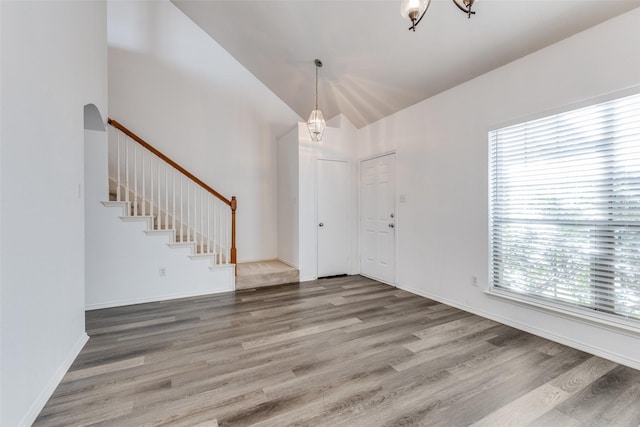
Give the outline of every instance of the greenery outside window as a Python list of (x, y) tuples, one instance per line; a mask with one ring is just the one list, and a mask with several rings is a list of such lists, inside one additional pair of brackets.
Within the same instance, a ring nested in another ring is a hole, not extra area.
[(640, 95), (633, 95), (495, 130), (489, 133), (490, 149), (490, 269), (492, 289), (506, 292), (515, 297), (522, 296), (580, 309), (587, 313), (598, 313), (640, 321)]

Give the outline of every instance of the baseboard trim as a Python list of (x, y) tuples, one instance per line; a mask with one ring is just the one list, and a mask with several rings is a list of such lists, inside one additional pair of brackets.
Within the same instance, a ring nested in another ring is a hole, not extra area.
[(577, 341), (562, 335), (558, 335), (553, 332), (535, 327), (488, 312), (464, 305), (457, 302), (410, 287), (398, 285), (398, 288), (417, 295), (454, 307), (503, 324), (544, 338), (612, 361), (635, 369), (640, 369), (640, 361), (632, 359), (614, 352)]
[(103, 303), (91, 304), (85, 306), (85, 310), (89, 311), (101, 309), (118, 307), (132, 305), (163, 301), (175, 299), (187, 298), (199, 296), (211, 295), (228, 292), (234, 292), (234, 286), (232, 286), (228, 289), (207, 290), (203, 291), (189, 292), (140, 298), (107, 302)]
[(358, 274), (362, 276), (385, 284), (386, 284), (390, 286), (397, 287), (399, 287), (396, 283), (385, 281), (381, 279), (377, 278), (361, 273)]
[(27, 427), (32, 425), (44, 407), (80, 352), (89, 339), (89, 336), (85, 333), (82, 334), (79, 338), (45, 387), (40, 393), (18, 425)]

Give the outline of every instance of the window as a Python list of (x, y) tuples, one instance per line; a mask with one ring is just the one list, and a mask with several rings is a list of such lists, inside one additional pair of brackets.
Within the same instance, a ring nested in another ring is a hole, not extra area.
[(640, 95), (634, 95), (507, 127), (490, 132), (490, 268), (492, 289), (539, 301), (544, 300), (580, 308), (590, 313), (598, 312), (636, 320), (640, 320)]

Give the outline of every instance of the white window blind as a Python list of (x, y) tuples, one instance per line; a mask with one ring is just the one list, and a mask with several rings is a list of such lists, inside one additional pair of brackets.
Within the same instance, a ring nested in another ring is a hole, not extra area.
[(634, 95), (508, 127), (490, 132), (490, 266), (492, 287), (513, 294), (558, 302), (586, 309), (640, 320), (640, 95)]

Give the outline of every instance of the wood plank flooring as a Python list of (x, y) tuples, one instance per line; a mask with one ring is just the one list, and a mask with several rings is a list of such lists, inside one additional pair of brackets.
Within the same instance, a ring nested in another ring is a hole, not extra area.
[(359, 276), (351, 276), (222, 294), (87, 312), (87, 329), (91, 338), (35, 422), (36, 426), (112, 425), (117, 426), (169, 425), (184, 426), (410, 426), (414, 425), (443, 426), (640, 426), (640, 372)]

